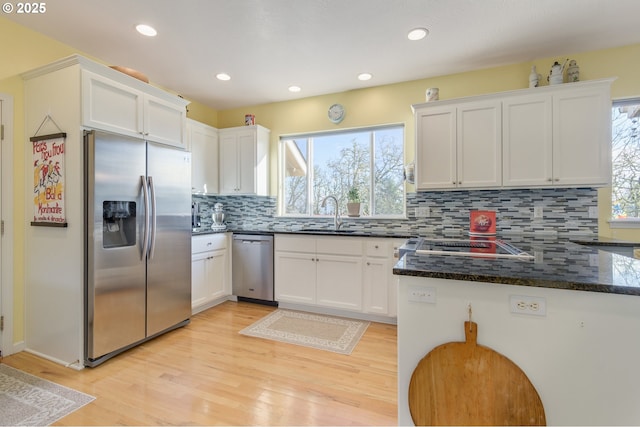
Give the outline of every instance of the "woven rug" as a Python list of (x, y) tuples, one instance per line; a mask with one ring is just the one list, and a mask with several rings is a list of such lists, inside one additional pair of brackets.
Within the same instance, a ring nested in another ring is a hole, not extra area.
[(94, 397), (51, 382), (34, 376), (4, 364), (0, 364), (0, 426), (38, 426), (49, 425), (94, 400)]
[(350, 354), (368, 327), (369, 322), (290, 310), (278, 309), (246, 328), (240, 331), (240, 334), (268, 339), (345, 354)]

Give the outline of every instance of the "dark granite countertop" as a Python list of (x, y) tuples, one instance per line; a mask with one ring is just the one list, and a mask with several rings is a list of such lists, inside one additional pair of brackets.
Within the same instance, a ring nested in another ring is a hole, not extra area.
[[(394, 274), (399, 275), (472, 281), (573, 290), (633, 295), (640, 296), (640, 260), (632, 257), (612, 252), (610, 247), (626, 248), (628, 254), (632, 256), (634, 246), (640, 247), (640, 243), (605, 238), (593, 237), (570, 239), (542, 239), (523, 236), (508, 236), (503, 239), (534, 256), (535, 260), (524, 260), (508, 258), (476, 258), (468, 256), (436, 255), (419, 255), (408, 253), (396, 263), (393, 270)], [(607, 250), (597, 249), (606, 246)]]
[(192, 235), (194, 236), (206, 234), (225, 232), (231, 232), (237, 234), (290, 234), (330, 236), (374, 237), (379, 238), (391, 238), (406, 239), (414, 236), (407, 234), (383, 230), (361, 229), (342, 229), (336, 232), (330, 228), (319, 228), (284, 229), (278, 228), (238, 228), (222, 230), (213, 230), (209, 228), (194, 229)]

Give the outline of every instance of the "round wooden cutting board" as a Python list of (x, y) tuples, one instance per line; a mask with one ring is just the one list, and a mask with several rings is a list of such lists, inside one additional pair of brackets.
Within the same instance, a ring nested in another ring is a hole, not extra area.
[(414, 425), (546, 425), (544, 409), (538, 393), (522, 370), (510, 360), (494, 350), (477, 344), (477, 324), (473, 322), (465, 322), (465, 332), (466, 342), (451, 342), (436, 347), (421, 360), (412, 375), (409, 387), (409, 406)]

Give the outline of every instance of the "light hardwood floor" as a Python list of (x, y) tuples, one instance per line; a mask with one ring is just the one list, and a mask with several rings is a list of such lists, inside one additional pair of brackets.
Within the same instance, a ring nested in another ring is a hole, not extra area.
[(76, 371), (24, 352), (5, 357), (2, 362), (29, 373), (94, 396), (96, 400), (59, 421), (54, 425), (397, 425), (397, 385), (396, 326), (372, 323), (350, 356), (240, 335), (239, 331), (275, 309), (271, 307), (247, 303), (227, 302), (194, 316), (188, 326), (171, 332), (126, 352), (97, 367)]

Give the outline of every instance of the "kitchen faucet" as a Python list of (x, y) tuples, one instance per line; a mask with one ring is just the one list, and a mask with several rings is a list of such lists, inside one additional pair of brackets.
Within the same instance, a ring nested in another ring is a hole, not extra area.
[(339, 230), (342, 224), (342, 220), (340, 219), (338, 202), (335, 196), (330, 195), (330, 196), (325, 197), (321, 203), (322, 208), (326, 207), (327, 198), (328, 199), (332, 199), (334, 202), (335, 207), (334, 218), (334, 225), (335, 231)]

